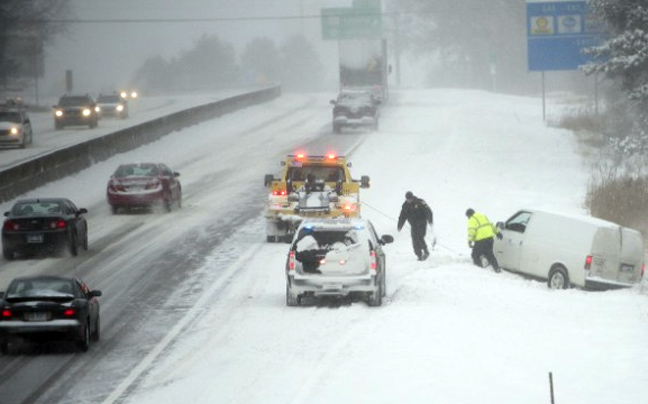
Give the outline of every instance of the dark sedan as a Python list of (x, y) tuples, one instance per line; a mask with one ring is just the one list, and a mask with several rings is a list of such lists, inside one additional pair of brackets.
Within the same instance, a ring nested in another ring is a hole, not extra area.
[(134, 208), (148, 208), (159, 205), (163, 206), (169, 212), (174, 205), (181, 208), (182, 198), (182, 191), (179, 179), (180, 174), (171, 170), (167, 165), (160, 163), (133, 163), (120, 165), (109, 179), (107, 187), (107, 200), (114, 214), (121, 208), (129, 209)]
[(10, 211), (4, 213), (5, 219), (2, 229), (2, 243), (3, 255), (6, 260), (12, 260), (17, 253), (57, 252), (67, 249), (72, 256), (77, 256), (79, 247), (88, 250), (88, 226), (84, 215), (88, 210), (84, 208), (78, 209), (69, 199), (61, 198), (18, 199)]
[(103, 295), (101, 291), (91, 289), (79, 279), (59, 276), (31, 276), (14, 278), (4, 293), (0, 292), (0, 349), (0, 353), (7, 354), (9, 350), (9, 343), (13, 341), (27, 340), (41, 342), (65, 340), (75, 341), (79, 350), (87, 351), (91, 341), (95, 342), (100, 340), (100, 307), (97, 297)]

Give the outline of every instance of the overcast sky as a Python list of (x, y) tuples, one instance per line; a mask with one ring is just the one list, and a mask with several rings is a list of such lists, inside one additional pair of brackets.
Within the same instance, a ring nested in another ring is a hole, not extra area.
[[(338, 52), (334, 41), (322, 41), (319, 16), (321, 7), (351, 7), (352, 0), (121, 0), (71, 0), (77, 18), (86, 22), (72, 24), (69, 28), (69, 33), (56, 39), (47, 50), (46, 63), (46, 74), (40, 86), (41, 94), (56, 96), (65, 91), (65, 70), (73, 70), (75, 92), (85, 92), (96, 93), (126, 86), (134, 71), (149, 57), (159, 55), (169, 59), (192, 47), (195, 41), (204, 34), (217, 35), (222, 41), (232, 43), (240, 52), (252, 38), (264, 36), (274, 39), (279, 43), (287, 36), (302, 32), (317, 46), (324, 59), (330, 58), (332, 51)], [(204, 19), (238, 19), (234, 20), (202, 22), (198, 21), (180, 22), (108, 22), (95, 20), (126, 19), (136, 20), (177, 19), (197, 20)], [(337, 68), (337, 61), (333, 60), (331, 68)]]

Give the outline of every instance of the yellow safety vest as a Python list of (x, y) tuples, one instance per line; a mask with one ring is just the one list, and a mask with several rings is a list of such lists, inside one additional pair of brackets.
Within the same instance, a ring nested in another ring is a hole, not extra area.
[(489, 238), (493, 238), (497, 232), (496, 227), (490, 222), (486, 216), (480, 213), (475, 213), (468, 219), (468, 241), (478, 241)]

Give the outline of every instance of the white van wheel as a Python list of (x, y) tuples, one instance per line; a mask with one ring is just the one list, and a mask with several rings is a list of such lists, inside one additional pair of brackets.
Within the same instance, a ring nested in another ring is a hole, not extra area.
[(566, 269), (561, 266), (555, 266), (550, 270), (548, 280), (548, 287), (551, 289), (567, 289), (569, 286), (569, 281)]

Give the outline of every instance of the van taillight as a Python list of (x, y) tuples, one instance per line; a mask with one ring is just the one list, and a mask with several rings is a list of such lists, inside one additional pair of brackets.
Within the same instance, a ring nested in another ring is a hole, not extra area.
[(589, 256), (586, 256), (584, 269), (586, 270), (590, 270), (593, 261), (593, 257), (591, 255), (587, 255)]
[(375, 251), (372, 250), (370, 253), (370, 269), (374, 271), (374, 273), (377, 269), (377, 262), (376, 255)]
[(295, 270), (295, 251), (290, 251), (289, 255), (288, 268), (290, 270)]

